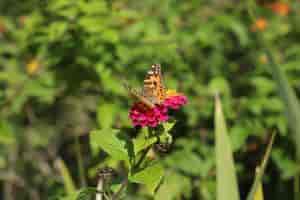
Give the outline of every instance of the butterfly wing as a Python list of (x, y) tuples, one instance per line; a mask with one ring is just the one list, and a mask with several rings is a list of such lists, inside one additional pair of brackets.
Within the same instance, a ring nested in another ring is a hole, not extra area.
[(130, 95), (131, 96), (136, 99), (140, 102), (141, 102), (147, 106), (147, 107), (152, 108), (155, 106), (154, 104), (142, 95), (138, 91), (127, 84), (127, 82), (124, 82), (123, 84), (124, 86), (127, 90)]
[(165, 87), (164, 87), (162, 74), (161, 70), (161, 66), (159, 64), (155, 64), (151, 66), (151, 68), (147, 73), (146, 77), (144, 81), (144, 85), (142, 93), (144, 97), (154, 104), (159, 104), (165, 99), (166, 95)]

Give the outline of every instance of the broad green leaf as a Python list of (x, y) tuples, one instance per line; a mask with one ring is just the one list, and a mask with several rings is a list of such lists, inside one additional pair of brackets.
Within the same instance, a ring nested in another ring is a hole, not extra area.
[(187, 174), (195, 175), (195, 176), (200, 174), (202, 176), (205, 172), (205, 164), (203, 160), (200, 156), (193, 152), (191, 152), (184, 150), (180, 150), (182, 151), (176, 151), (166, 158), (165, 163), (171, 168), (180, 170), (186, 173)]
[(215, 123), (216, 151), (217, 185), (217, 200), (239, 200), (239, 194), (238, 187), (233, 158), (231, 146), (227, 131), (225, 120), (223, 114), (220, 100), (218, 95), (216, 95), (215, 100)]
[(133, 174), (129, 177), (129, 180), (132, 182), (138, 183), (146, 185), (146, 186), (151, 193), (152, 194), (154, 194), (157, 188), (161, 182), (163, 177), (164, 172), (163, 168), (159, 163), (155, 163)]
[(261, 164), (258, 168), (257, 166), (254, 182), (247, 197), (247, 200), (257, 200), (255, 199), (254, 199), (257, 192), (258, 192), (259, 188), (261, 185), (262, 178), (264, 174), (267, 164), (269, 160), (273, 144), (274, 143), (275, 133), (273, 133), (273, 134), (270, 141), (268, 145), (264, 156)]
[(129, 161), (129, 145), (126, 141), (121, 139), (117, 136), (118, 130), (110, 129), (100, 129), (102, 130), (97, 130), (91, 131), (90, 138), (90, 143), (93, 151), (96, 152), (100, 148), (114, 158), (114, 159), (121, 160)]
[(156, 142), (158, 140), (157, 137), (149, 137), (151, 138), (143, 137), (139, 137), (135, 139), (133, 139), (134, 150), (134, 154), (136, 155), (140, 152)]

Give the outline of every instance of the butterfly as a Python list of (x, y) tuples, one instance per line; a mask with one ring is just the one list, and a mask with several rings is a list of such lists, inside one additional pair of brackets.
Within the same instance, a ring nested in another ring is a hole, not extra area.
[(161, 65), (159, 64), (153, 64), (150, 69), (147, 73), (143, 83), (143, 87), (141, 92), (138, 91), (134, 89), (126, 84), (125, 85), (130, 95), (136, 99), (141, 102), (147, 107), (152, 108), (156, 106), (154, 105), (161, 104), (166, 97), (166, 89), (163, 82), (163, 78), (161, 70)]

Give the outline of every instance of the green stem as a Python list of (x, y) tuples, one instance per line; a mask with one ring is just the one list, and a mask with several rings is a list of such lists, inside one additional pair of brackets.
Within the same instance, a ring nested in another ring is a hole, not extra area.
[(84, 165), (82, 156), (81, 151), (81, 147), (79, 139), (79, 136), (76, 136), (75, 139), (76, 150), (76, 154), (78, 169), (80, 181), (80, 183), (82, 187), (86, 187), (87, 186), (85, 176)]
[(128, 184), (128, 180), (126, 177), (125, 181), (124, 179), (119, 190), (112, 196), (112, 200), (117, 200), (120, 196), (122, 192), (126, 187)]
[(69, 195), (73, 194), (76, 190), (76, 188), (72, 178), (68, 169), (66, 165), (62, 159), (60, 158), (59, 158), (55, 161), (55, 165), (59, 172), (62, 178), (65, 189), (67, 194)]
[(136, 163), (133, 168), (133, 171), (137, 170), (141, 165), (142, 163), (145, 159), (147, 154), (152, 147), (153, 146), (150, 146), (146, 148), (142, 153), (141, 157), (140, 158)]
[[(141, 156), (134, 166), (132, 167), (132, 171), (134, 171), (138, 169), (139, 169), (139, 168), (145, 159), (147, 154), (151, 148), (153, 146), (150, 146), (143, 151)], [(126, 178), (122, 183), (120, 189), (113, 195), (112, 200), (117, 200), (120, 196), (122, 192), (126, 187), (128, 184), (128, 178)]]

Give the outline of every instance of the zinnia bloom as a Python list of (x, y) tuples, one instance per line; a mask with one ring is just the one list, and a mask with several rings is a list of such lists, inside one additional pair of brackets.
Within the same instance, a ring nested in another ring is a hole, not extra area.
[(168, 111), (167, 107), (163, 104), (159, 105), (157, 105), (153, 108), (149, 108), (144, 105), (144, 104), (140, 102), (136, 102), (131, 108), (129, 116), (134, 126), (138, 126), (145, 127), (145, 126), (152, 127), (156, 127), (159, 123), (167, 121), (168, 119), (167, 111)]
[(174, 91), (167, 91), (167, 96), (164, 101), (160, 104), (156, 104), (153, 108), (146, 107), (144, 103), (140, 102), (135, 103), (132, 107), (129, 114), (130, 119), (131, 119), (134, 126), (149, 127), (155, 127), (160, 124), (160, 123), (165, 122), (169, 119), (168, 113), (168, 109), (172, 109), (177, 110), (182, 106), (187, 103), (187, 99), (184, 95), (177, 93)]
[(164, 101), (163, 104), (168, 108), (176, 110), (179, 109), (179, 108), (187, 103), (187, 97), (182, 94), (178, 93), (175, 92), (177, 91), (169, 90), (167, 92), (167, 97)]

